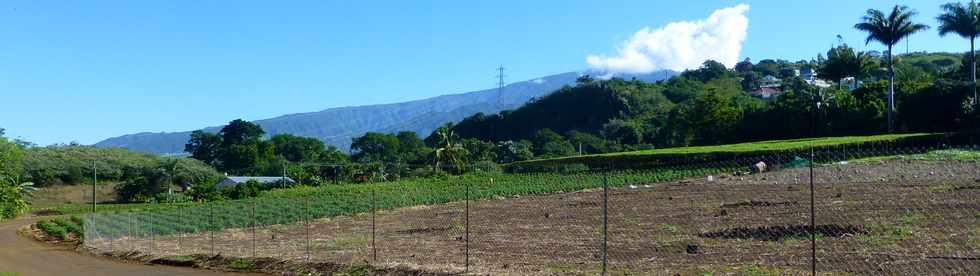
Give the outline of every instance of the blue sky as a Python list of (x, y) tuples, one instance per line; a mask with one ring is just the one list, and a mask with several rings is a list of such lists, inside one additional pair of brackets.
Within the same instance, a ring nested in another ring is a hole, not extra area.
[[(255, 120), (290, 113), (316, 111), (331, 107), (390, 103), (494, 87), (494, 68), (503, 63), (509, 81), (533, 79), (545, 75), (587, 69), (587, 55), (613, 56), (624, 42), (645, 26), (655, 30), (671, 22), (704, 20), (716, 10), (747, 3), (748, 30), (738, 58), (809, 59), (827, 50), (841, 34), (847, 43), (860, 49), (883, 49), (879, 44), (864, 45), (864, 36), (851, 28), (868, 8), (889, 9), (894, 1), (579, 1), (51, 1), (12, 1), (0, 3), (0, 124), (9, 137), (25, 139), (42, 145), (75, 141), (86, 144), (117, 135), (146, 131), (180, 131), (221, 124), (236, 118)], [(934, 27), (941, 1), (900, 1), (921, 13), (915, 19), (934, 28), (912, 37), (909, 44), (910, 51), (966, 51), (969, 41), (955, 37), (939, 38)], [(904, 43), (895, 51), (905, 51)]]

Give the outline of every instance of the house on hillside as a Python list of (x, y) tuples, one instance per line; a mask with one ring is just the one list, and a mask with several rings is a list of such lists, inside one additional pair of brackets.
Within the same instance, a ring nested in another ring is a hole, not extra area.
[(226, 176), (224, 179), (217, 183), (217, 188), (232, 187), (245, 183), (249, 181), (256, 181), (264, 185), (281, 185), (284, 178), (287, 185), (296, 184), (292, 179), (288, 177), (262, 176), (257, 177), (241, 176)]
[(817, 78), (817, 74), (815, 69), (811, 67), (805, 67), (800, 70), (800, 74), (799, 76), (803, 79), (809, 81), (816, 80)]
[(781, 84), (782, 80), (771, 75), (766, 75), (761, 79), (761, 83), (760, 87), (767, 88), (777, 88), (782, 85)]
[(863, 81), (861, 81), (853, 77), (847, 77), (841, 80), (841, 86), (845, 88), (849, 91), (853, 91), (859, 88), (863, 85)]
[(818, 78), (817, 75), (816, 69), (808, 67), (800, 70), (800, 77), (807, 83), (814, 86), (821, 88), (828, 88), (832, 86), (830, 82)]
[(807, 80), (806, 82), (811, 85), (821, 88), (829, 88), (833, 85), (831, 83), (825, 80), (819, 79), (815, 79), (811, 80)]
[(758, 97), (765, 99), (769, 99), (783, 93), (783, 91), (777, 87), (760, 87), (760, 88), (751, 92), (752, 95)]

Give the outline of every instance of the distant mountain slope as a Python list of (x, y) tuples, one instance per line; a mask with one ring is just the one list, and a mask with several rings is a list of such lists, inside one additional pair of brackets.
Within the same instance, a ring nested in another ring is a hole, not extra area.
[[(565, 85), (573, 85), (580, 74), (576, 72), (569, 72), (532, 80), (513, 83), (506, 86), (502, 95), (496, 88), (459, 94), (445, 95), (421, 100), (399, 103), (350, 107), (332, 108), (317, 112), (290, 114), (268, 119), (253, 121), (262, 126), (269, 136), (284, 133), (318, 138), (343, 150), (348, 149), (352, 138), (371, 131), (380, 132), (414, 131), (424, 138), (441, 124), (458, 121), (477, 112), (492, 113), (521, 106), (530, 99), (546, 95)], [(173, 154), (182, 152), (191, 132), (140, 133), (125, 135), (104, 140), (94, 145), (100, 147), (121, 147), (136, 151), (160, 154)], [(654, 81), (675, 74), (671, 72), (657, 72), (652, 74), (623, 77)], [(204, 131), (217, 132), (221, 127), (206, 127)]]

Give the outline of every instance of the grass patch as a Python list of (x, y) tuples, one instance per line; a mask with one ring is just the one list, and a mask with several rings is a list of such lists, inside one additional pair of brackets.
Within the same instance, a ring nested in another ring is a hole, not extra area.
[(893, 222), (886, 219), (879, 219), (875, 222), (865, 225), (871, 233), (855, 235), (855, 239), (873, 247), (888, 246), (894, 246), (901, 242), (914, 236), (918, 229), (916, 225), (923, 221), (926, 217), (920, 213), (908, 213), (899, 217)]
[(236, 259), (229, 264), (229, 268), (237, 270), (248, 270), (252, 268), (253, 264), (253, 262), (249, 260), (245, 259)]
[(920, 213), (905, 213), (907, 214), (901, 216), (899, 219), (901, 224), (905, 225), (910, 226), (917, 224), (926, 218), (925, 217), (924, 215)]
[(365, 247), (370, 244), (370, 235), (360, 235), (349, 235), (339, 236), (333, 239), (329, 240), (320, 240), (314, 242), (314, 248), (332, 251), (342, 250), (361, 247)]
[[(586, 276), (597, 275), (601, 275), (601, 269), (593, 265), (572, 265), (550, 264), (545, 269), (552, 275)], [(608, 268), (607, 273), (612, 276), (619, 276), (638, 275), (640, 274), (625, 268), (613, 266)]]
[(752, 264), (746, 266), (741, 269), (742, 274), (748, 276), (770, 276), (793, 275), (799, 275), (801, 271), (794, 270), (790, 270), (779, 268), (763, 266)]
[(855, 163), (866, 162), (898, 160), (921, 161), (980, 161), (980, 150), (970, 149), (946, 149), (944, 150), (935, 150), (920, 154), (883, 156), (861, 158), (850, 161)]
[(972, 231), (970, 233), (970, 241), (973, 247), (975, 248), (980, 247), (980, 226), (976, 227), (974, 227)]
[(654, 231), (651, 238), (654, 243), (660, 244), (665, 246), (669, 246), (673, 245), (678, 242), (684, 240), (691, 238), (685, 235), (681, 235), (679, 227), (675, 225), (671, 224), (661, 224), (658, 231)]
[(875, 142), (889, 142), (907, 138), (924, 137), (936, 134), (921, 133), (919, 134), (895, 134), (868, 136), (829, 137), (821, 138), (809, 138), (785, 140), (777, 140), (710, 146), (702, 146), (682, 147), (647, 150), (613, 153), (586, 155), (575, 157), (568, 157), (549, 159), (540, 159), (535, 161), (598, 156), (618, 156), (641, 155), (664, 155), (687, 154), (710, 153), (746, 153), (764, 151), (778, 151), (808, 149), (812, 147), (821, 147), (834, 146)]

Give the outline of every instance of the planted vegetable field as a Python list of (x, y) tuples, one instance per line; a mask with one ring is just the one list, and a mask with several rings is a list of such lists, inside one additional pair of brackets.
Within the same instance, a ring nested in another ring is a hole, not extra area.
[[(171, 235), (177, 233), (192, 233), (252, 226), (254, 208), (254, 223), (258, 226), (301, 222), (306, 220), (367, 212), (373, 209), (383, 209), (444, 203), (463, 200), (468, 197), (472, 199), (481, 199), (567, 192), (599, 187), (606, 176), (614, 186), (632, 183), (652, 183), (723, 171), (728, 168), (680, 168), (657, 171), (620, 172), (599, 174), (584, 173), (562, 174), (557, 173), (525, 174), (478, 173), (434, 179), (416, 179), (376, 184), (352, 184), (328, 186), (316, 188), (299, 188), (273, 191), (258, 198), (202, 204), (189, 204), (131, 212), (104, 212), (89, 217), (95, 222), (91, 230), (108, 237), (124, 235), (129, 236)], [(471, 190), (467, 195), (466, 186)]]
[[(678, 169), (674, 171), (512, 175), (498, 174), (470, 175), (439, 180), (394, 182), (386, 185), (341, 186), (277, 192), (260, 199), (131, 214), (102, 214), (89, 218), (98, 228), (87, 229), (87, 245), (103, 251), (136, 251), (158, 255), (217, 254), (239, 258), (270, 257), (294, 262), (367, 263), (383, 267), (412, 267), (429, 271), (458, 273), (467, 270), (477, 273), (499, 275), (594, 275), (600, 272), (603, 253), (603, 203), (608, 199), (608, 270), (614, 275), (700, 275), (704, 274), (795, 275), (810, 272), (810, 234), (816, 234), (816, 259), (818, 274), (837, 275), (975, 275), (980, 273), (980, 168), (975, 159), (944, 160), (910, 158), (816, 165), (814, 173), (816, 227), (810, 228), (808, 170), (805, 166), (747, 175), (733, 175), (730, 167)], [(612, 186), (606, 198), (600, 186), (607, 176)], [(465, 184), (469, 184), (471, 198), (480, 198), (465, 204)], [(372, 217), (371, 202), (380, 210)]]

